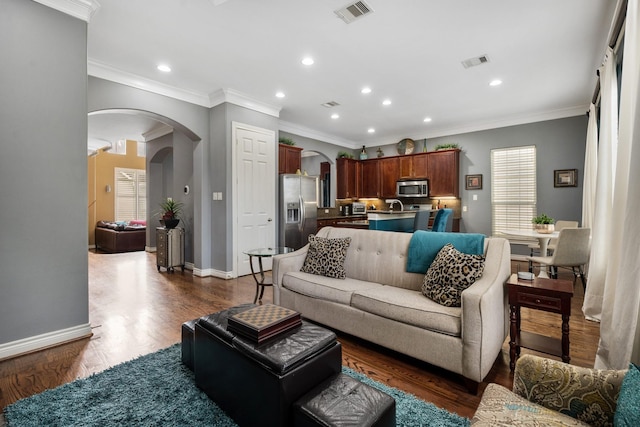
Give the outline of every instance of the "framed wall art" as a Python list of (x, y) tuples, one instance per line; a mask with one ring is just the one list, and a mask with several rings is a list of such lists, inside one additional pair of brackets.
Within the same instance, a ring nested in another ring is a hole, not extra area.
[(577, 169), (565, 169), (563, 170), (554, 170), (554, 187), (577, 187)]
[(477, 190), (482, 189), (482, 174), (475, 174), (473, 175), (465, 175), (465, 189), (468, 190)]

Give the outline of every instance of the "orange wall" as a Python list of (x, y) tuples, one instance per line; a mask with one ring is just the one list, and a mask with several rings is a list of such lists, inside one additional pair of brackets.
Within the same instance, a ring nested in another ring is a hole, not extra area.
[[(115, 154), (108, 152), (99, 151), (97, 155), (88, 158), (88, 199), (89, 203), (88, 210), (88, 228), (89, 246), (95, 245), (94, 232), (96, 222), (102, 220), (114, 220), (115, 214), (115, 196), (114, 173), (115, 167), (137, 169), (145, 170), (146, 166), (145, 157), (138, 157), (137, 152), (136, 141), (127, 140), (127, 144), (126, 155)], [(111, 188), (111, 192), (105, 191), (108, 184)]]

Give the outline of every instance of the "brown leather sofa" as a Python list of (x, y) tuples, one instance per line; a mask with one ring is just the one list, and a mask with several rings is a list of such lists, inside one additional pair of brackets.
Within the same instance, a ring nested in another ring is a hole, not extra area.
[(127, 225), (119, 223), (103, 221), (99, 221), (96, 226), (95, 231), (95, 242), (96, 252), (99, 250), (112, 253), (123, 252), (140, 251), (145, 249), (146, 241), (146, 226), (137, 224), (131, 225)]

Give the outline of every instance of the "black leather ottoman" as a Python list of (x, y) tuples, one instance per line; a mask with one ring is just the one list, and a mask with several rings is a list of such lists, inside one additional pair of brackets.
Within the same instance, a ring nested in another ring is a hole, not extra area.
[(341, 371), (341, 346), (333, 332), (304, 321), (301, 327), (259, 345), (227, 331), (226, 326), (229, 312), (225, 310), (199, 319), (195, 325), (194, 368), (196, 384), (240, 426), (291, 426), (293, 403), (319, 383)]
[(340, 373), (317, 386), (294, 404), (293, 422), (296, 427), (329, 426), (375, 426), (394, 427), (396, 423), (396, 407), (395, 400), (387, 394), (344, 374)]
[(194, 347), (194, 340), (195, 324), (199, 319), (194, 319), (189, 321), (182, 324), (181, 331), (181, 359), (183, 364), (193, 371), (194, 367), (193, 365), (194, 357), (193, 349)]
[[(181, 330), (181, 357), (182, 363), (186, 365), (189, 369), (194, 370), (194, 349), (195, 329), (195, 325), (199, 318), (198, 318), (182, 323)], [(245, 311), (256, 306), (255, 304), (245, 304), (233, 307), (220, 313), (215, 313), (207, 317), (212, 318), (220, 317), (220, 321), (225, 324), (220, 326), (226, 328), (227, 324), (225, 322), (228, 317), (240, 312)]]

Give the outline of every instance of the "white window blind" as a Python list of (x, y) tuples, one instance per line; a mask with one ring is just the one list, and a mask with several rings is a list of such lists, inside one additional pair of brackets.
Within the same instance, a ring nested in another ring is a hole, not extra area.
[(116, 185), (115, 194), (115, 217), (116, 221), (128, 221), (138, 219), (146, 219), (146, 174), (145, 170), (115, 168), (115, 181)]
[(536, 214), (536, 146), (524, 146), (491, 150), (492, 224), (492, 231), (494, 235), (508, 229), (522, 229), (531, 228), (531, 220)]

